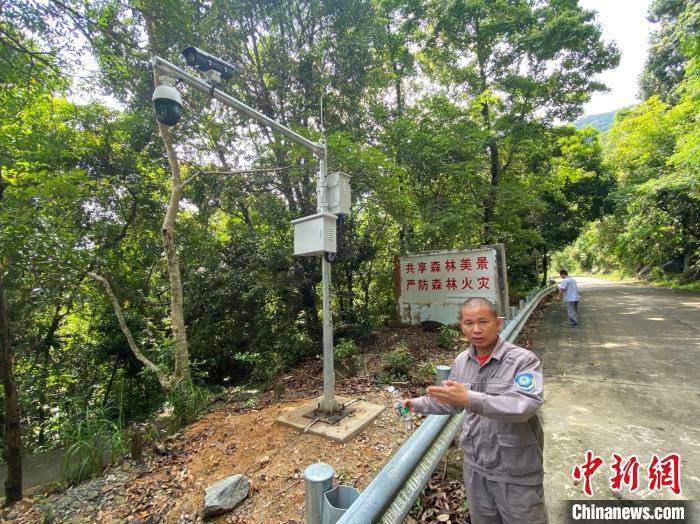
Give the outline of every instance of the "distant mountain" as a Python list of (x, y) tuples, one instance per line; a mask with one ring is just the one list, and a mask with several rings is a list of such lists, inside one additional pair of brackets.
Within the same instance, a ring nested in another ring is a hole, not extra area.
[(592, 126), (602, 133), (606, 131), (612, 126), (616, 110), (605, 113), (585, 116), (573, 122), (574, 126), (579, 129), (588, 125)]

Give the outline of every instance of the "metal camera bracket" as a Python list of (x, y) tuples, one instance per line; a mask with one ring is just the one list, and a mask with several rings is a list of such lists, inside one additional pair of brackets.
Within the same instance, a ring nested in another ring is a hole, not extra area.
[(208, 83), (212, 85), (216, 85), (221, 83), (221, 73), (212, 69), (211, 69), (204, 72), (205, 79)]

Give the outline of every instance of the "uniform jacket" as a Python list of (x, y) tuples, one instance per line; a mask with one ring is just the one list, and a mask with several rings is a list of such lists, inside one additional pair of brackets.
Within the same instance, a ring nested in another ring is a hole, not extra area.
[(469, 406), (465, 408), (443, 404), (426, 396), (415, 399), (412, 404), (417, 413), (443, 414), (456, 414), (464, 409), (465, 413), (462, 434), (460, 442), (464, 452), (465, 468), (474, 469), (490, 480), (524, 484), (540, 484), (543, 480), (543, 433), (540, 420), (536, 412), (543, 401), (543, 380), (539, 360), (532, 352), (508, 342), (499, 337), (498, 341), (486, 363), (482, 367), (477, 360), (474, 345), (458, 355), (451, 370), (450, 379), (461, 382), (468, 388)]

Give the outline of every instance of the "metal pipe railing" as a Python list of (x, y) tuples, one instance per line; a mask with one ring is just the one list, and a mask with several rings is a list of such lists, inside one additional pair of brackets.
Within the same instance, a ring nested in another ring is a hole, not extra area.
[(423, 490), (430, 476), (439, 464), (440, 461), (447, 451), (462, 426), (464, 413), (453, 416), (443, 416), (449, 419), (441, 432), (418, 463), (412, 473), (379, 520), (382, 523), (403, 522), (417, 498)]
[(417, 461), (429, 452), (430, 448), (446, 426), (451, 417), (447, 415), (431, 415), (424, 422), (389, 461), (366, 488), (338, 522), (358, 524), (368, 524), (372, 522), (377, 522), (391, 501), (389, 494), (395, 494), (399, 492), (415, 469)]
[[(343, 515), (337, 524), (371, 524), (377, 522), (384, 524), (401, 524), (422, 491), (435, 468), (462, 427), (464, 412), (452, 416), (431, 414), (390, 460)], [(541, 299), (556, 289), (556, 286), (549, 286), (529, 295), (527, 300), (501, 333), (501, 337), (509, 341), (514, 341), (530, 315)]]

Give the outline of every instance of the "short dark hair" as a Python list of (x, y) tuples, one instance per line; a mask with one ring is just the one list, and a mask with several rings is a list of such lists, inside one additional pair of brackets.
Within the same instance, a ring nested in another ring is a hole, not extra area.
[(560, 275), (564, 275), (568, 276), (568, 274), (567, 270), (563, 269), (562, 268), (559, 272)]
[(462, 311), (467, 308), (474, 308), (482, 306), (486, 306), (494, 317), (497, 319), (499, 315), (497, 310), (493, 303), (487, 299), (479, 297), (472, 297), (465, 300), (462, 304), (459, 310), (459, 318), (461, 322)]

